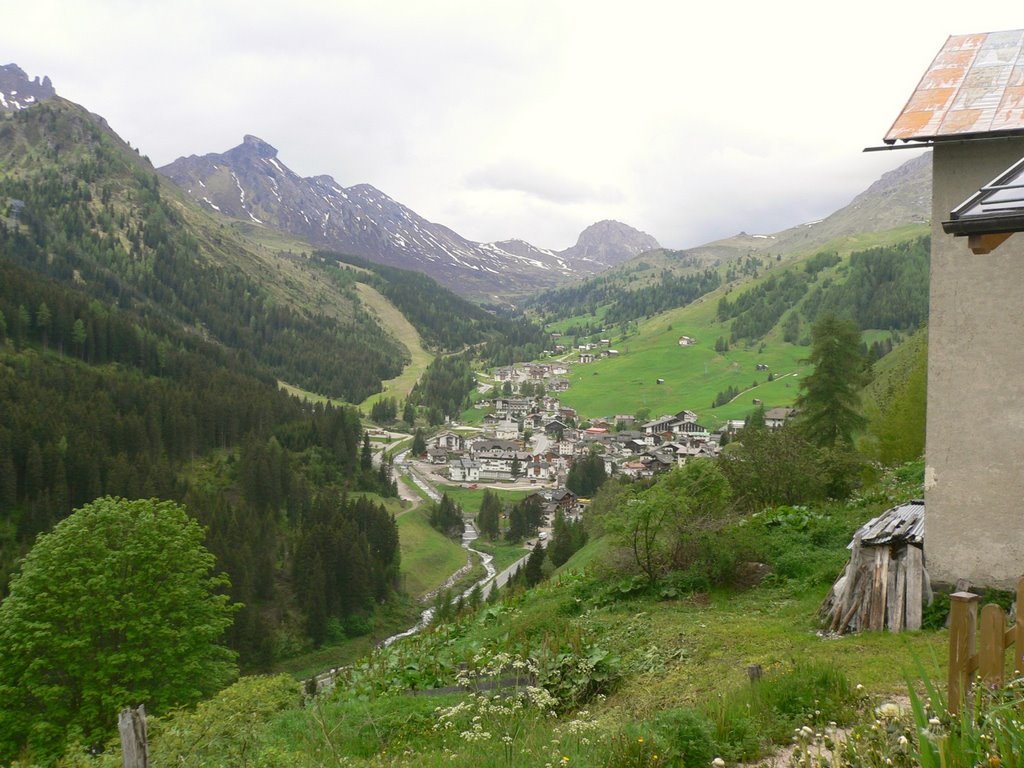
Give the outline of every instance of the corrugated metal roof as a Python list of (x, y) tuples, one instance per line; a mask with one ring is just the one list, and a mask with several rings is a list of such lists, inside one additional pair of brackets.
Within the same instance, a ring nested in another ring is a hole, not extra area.
[(885, 142), (942, 139), (985, 134), (1024, 131), (1024, 29), (1008, 31), (951, 36), (935, 58), (902, 112), (885, 137)]
[[(854, 538), (860, 537), (863, 546), (876, 546), (892, 543), (908, 543), (922, 545), (923, 541), (925, 504), (923, 500), (916, 500), (891, 508), (868, 522), (857, 531)], [(851, 543), (847, 548), (853, 548)]]

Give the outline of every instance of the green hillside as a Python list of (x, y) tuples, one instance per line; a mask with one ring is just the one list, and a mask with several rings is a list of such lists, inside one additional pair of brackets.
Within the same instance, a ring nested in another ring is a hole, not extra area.
[[(570, 390), (561, 398), (587, 418), (634, 412), (645, 407), (653, 415), (688, 409), (699, 413), (709, 424), (746, 416), (758, 400), (768, 407), (790, 405), (797, 397), (811, 325), (821, 313), (832, 311), (856, 321), (864, 333), (865, 344), (887, 349), (893, 341), (910, 334), (927, 316), (927, 238), (906, 239), (907, 229), (865, 237), (852, 238), (827, 250), (791, 256), (781, 260), (752, 258), (724, 267), (729, 282), (675, 309), (615, 324), (606, 324), (607, 307), (596, 307), (595, 314), (566, 317), (547, 327), (564, 333), (560, 342), (573, 345), (606, 337), (619, 355), (572, 367)], [(727, 398), (730, 393), (740, 393), (728, 402), (713, 408), (712, 404)], [(697, 341), (684, 347), (678, 343), (683, 335)], [(571, 352), (564, 357), (571, 361), (577, 356)]]

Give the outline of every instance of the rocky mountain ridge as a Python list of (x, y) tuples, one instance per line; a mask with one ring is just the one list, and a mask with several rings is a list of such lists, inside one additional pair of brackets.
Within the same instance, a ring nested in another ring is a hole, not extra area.
[(279, 161), (277, 149), (256, 136), (246, 135), (240, 145), (223, 153), (184, 157), (158, 169), (193, 198), (215, 212), (238, 219), (278, 228), (303, 238), (317, 246), (348, 253), (393, 266), (424, 272), (461, 295), (487, 300), (527, 293), (598, 273), (641, 252), (659, 247), (655, 238), (618, 222), (604, 221), (587, 228), (575, 246), (560, 252), (539, 248), (519, 239), (484, 244), (467, 239), (448, 227), (431, 222), (368, 183), (343, 188), (332, 176), (324, 175), (303, 178)]
[(49, 77), (45, 76), (41, 79), (37, 76), (32, 79), (16, 63), (0, 66), (0, 112), (11, 112), (23, 109), (57, 95)]

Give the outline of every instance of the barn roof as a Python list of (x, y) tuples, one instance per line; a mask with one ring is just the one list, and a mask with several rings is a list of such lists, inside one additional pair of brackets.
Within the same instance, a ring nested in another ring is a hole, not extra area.
[[(887, 510), (864, 525), (854, 535), (855, 540), (859, 537), (863, 546), (876, 546), (895, 543), (908, 543), (922, 546), (923, 540), (925, 504), (923, 500), (915, 499)], [(851, 543), (848, 548), (853, 548)]]
[(1006, 31), (950, 36), (926, 72), (884, 140), (888, 145), (900, 141), (930, 141), (954, 138), (1024, 133), (1024, 29)]

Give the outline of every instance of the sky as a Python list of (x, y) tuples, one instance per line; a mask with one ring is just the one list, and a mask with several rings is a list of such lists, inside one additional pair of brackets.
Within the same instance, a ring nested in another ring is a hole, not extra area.
[(58, 94), (106, 118), (115, 131), (159, 166), (185, 155), (224, 152), (252, 133), (278, 148), (280, 160), (302, 176), (329, 174), (344, 186), (370, 183), (423, 216), (478, 242), (520, 238), (544, 248), (566, 249), (587, 225), (603, 219), (620, 220), (652, 235), (665, 247), (688, 248), (740, 232), (769, 233), (825, 217), (919, 150), (863, 154), (866, 146), (878, 146), (947, 36), (1024, 27), (1015, 3), (933, 2), (921, 5), (864, 0), (845, 3), (730, 0), (726, 2), (563, 0), (246, 0), (31, 0), (0, 27), (0, 63), (17, 63), (31, 76), (50, 75)]

